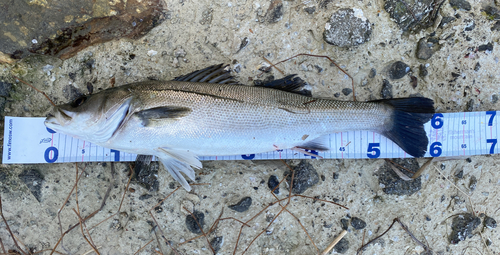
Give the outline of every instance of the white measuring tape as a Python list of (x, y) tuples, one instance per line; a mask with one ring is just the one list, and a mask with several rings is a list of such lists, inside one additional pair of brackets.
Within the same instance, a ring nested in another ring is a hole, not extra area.
[[(52, 163), (102, 161), (135, 161), (137, 155), (122, 152), (101, 147), (94, 144), (52, 131), (44, 126), (44, 118), (12, 117), (5, 117), (3, 164), (26, 163)], [(431, 121), (424, 125), (429, 141), (428, 149), (425, 157), (467, 156), (474, 155), (499, 153), (497, 142), (500, 127), (497, 123), (496, 111), (479, 112), (435, 113)], [(400, 158), (411, 157), (390, 140), (376, 133), (369, 131), (351, 131), (329, 135), (329, 151), (321, 152), (309, 151), (324, 158)], [(291, 150), (280, 150), (261, 154), (200, 157), (200, 160), (236, 160), (283, 159), (303, 159), (316, 157)]]

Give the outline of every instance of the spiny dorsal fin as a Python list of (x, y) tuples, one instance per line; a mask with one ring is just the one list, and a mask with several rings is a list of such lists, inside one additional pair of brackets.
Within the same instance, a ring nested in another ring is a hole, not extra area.
[[(303, 81), (300, 77), (296, 77), (295, 78), (296, 74), (292, 74), (280, 79), (266, 82), (266, 81), (262, 82), (262, 84), (256, 83), (255, 86), (262, 87), (271, 88), (280, 90), (299, 94), (311, 97), (311, 91), (304, 88), (308, 85), (304, 80)], [(271, 76), (273, 80), (274, 77)]]
[(197, 82), (215, 83), (222, 84), (238, 84), (234, 79), (234, 78), (230, 73), (230, 68), (228, 68), (228, 65), (219, 64), (217, 65), (213, 65), (203, 69), (192, 72), (188, 74), (177, 77), (173, 81)]

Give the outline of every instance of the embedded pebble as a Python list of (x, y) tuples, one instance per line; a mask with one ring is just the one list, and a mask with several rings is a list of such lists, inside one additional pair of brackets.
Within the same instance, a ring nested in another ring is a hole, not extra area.
[(158, 176), (159, 166), (160, 163), (157, 161), (151, 161), (153, 156), (149, 155), (138, 155), (135, 162), (134, 171), (134, 176), (138, 183), (149, 191), (159, 191), (159, 182), (157, 176)]
[(486, 216), (484, 220), (484, 225), (489, 228), (492, 229), (496, 228), (497, 227), (497, 223), (492, 217)]
[(365, 221), (361, 220), (361, 219), (356, 217), (352, 217), (351, 220), (351, 226), (356, 229), (359, 230), (360, 230), (366, 227), (366, 225), (367, 225)]
[(409, 66), (403, 62), (401, 61), (395, 61), (389, 68), (389, 69), (388, 73), (390, 78), (393, 79), (400, 79), (404, 77), (410, 70)]
[(228, 206), (229, 208), (230, 209), (231, 209), (238, 212), (244, 212), (248, 210), (252, 203), (252, 198), (250, 197), (246, 197), (242, 199), (236, 204)]
[[(271, 175), (268, 180), (268, 188), (272, 191), (275, 187), (279, 185), (279, 181), (276, 175)], [(274, 190), (275, 195), (276, 194), (279, 194), (279, 187)]]
[(392, 94), (392, 86), (388, 80), (384, 79), (383, 82), (381, 92), (381, 97), (384, 99), (391, 99), (393, 97)]
[(374, 78), (376, 75), (376, 69), (375, 68), (371, 68), (370, 71), (369, 75), (367, 76), (370, 78)]
[(423, 22), (428, 19), (429, 14), (433, 11), (434, 7), (436, 6), (433, 0), (415, 0), (410, 4), (406, 0), (406, 4), (400, 0), (386, 0), (384, 4), (384, 8), (389, 15), (403, 31), (412, 30), (418, 27), (428, 27), (432, 25), (432, 22)]
[(372, 32), (372, 27), (369, 21), (364, 15), (362, 10), (356, 8), (350, 9), (343, 8), (332, 14), (330, 20), (326, 23), (323, 35), (324, 40), (328, 43), (340, 47), (350, 47), (362, 44), (369, 40)]
[(41, 189), (42, 187), (42, 183), (44, 180), (44, 178), (40, 171), (35, 169), (31, 169), (29, 170), (25, 170), (18, 175), (19, 179), (26, 185), (32, 194), (36, 199), (39, 203), (41, 201), (42, 195)]
[(0, 96), (5, 97), (9, 97), (11, 88), (12, 88), (12, 84), (7, 82), (0, 81)]
[(478, 180), (477, 179), (474, 175), (472, 175), (469, 182), (469, 187), (470, 191), (474, 191), (476, 189)]
[(200, 225), (202, 229), (204, 226), (204, 220), (205, 216), (204, 213), (198, 211), (194, 211), (193, 213), (194, 217), (190, 214), (186, 216), (185, 222), (186, 226), (190, 232), (197, 234), (201, 234), (202, 232), (200, 228)]
[(273, 0), (270, 5), (266, 13), (266, 18), (267, 22), (271, 23), (275, 23), (281, 20), (283, 16), (284, 11), (283, 4), (281, 0)]
[(316, 7), (314, 6), (310, 7), (308, 7), (304, 8), (304, 12), (309, 13), (307, 14), (312, 14), (316, 11)]
[(224, 237), (222, 236), (215, 236), (210, 242), (211, 247), (214, 249), (215, 255), (219, 251), (222, 246), (224, 242)]
[(344, 88), (343, 90), (342, 88), (342, 93), (346, 96), (352, 93), (352, 89), (348, 88)]
[(422, 79), (423, 78), (428, 75), (428, 71), (426, 66), (422, 64), (419, 67), (419, 75)]
[(335, 252), (343, 254), (346, 253), (349, 248), (349, 243), (345, 237), (339, 241), (334, 247)]
[(467, 238), (471, 238), (473, 236), (472, 232), (473, 232), (475, 228), (481, 224), (480, 218), (473, 215), (469, 213), (467, 213), (456, 216), (453, 220), (451, 228), (452, 228), (452, 232), (450, 236), (449, 235), (449, 240), (451, 244), (457, 244), (461, 241), (463, 241)]
[(471, 6), (469, 2), (465, 0), (450, 0), (449, 3), (452, 8), (457, 9), (468, 11), (471, 11)]
[(463, 177), (463, 173), (464, 173), (463, 169), (458, 170), (455, 174), (455, 177), (459, 179), (462, 179)]
[[(296, 194), (302, 194), (306, 190), (319, 182), (319, 176), (316, 170), (309, 162), (305, 160), (301, 160), (299, 164), (293, 168), (295, 172), (293, 183), (292, 192)], [(290, 187), (291, 177), (292, 179), (292, 174), (290, 171), (286, 171), (283, 175), (288, 175), (286, 178), (286, 182), (288, 183), (288, 187)]]
[[(385, 162), (383, 166), (379, 169), (379, 183), (384, 185), (383, 191), (387, 194), (396, 195), (409, 195), (413, 194), (421, 189), (421, 182), (422, 176), (419, 177), (410, 181), (405, 181), (400, 178), (390, 167), (388, 162)], [(414, 173), (418, 171), (419, 165), (416, 159), (412, 158), (410, 159), (394, 159), (393, 161), (398, 164), (410, 170)], [(406, 169), (399, 168), (400, 171), (410, 177), (413, 175), (413, 174), (405, 170)]]
[(417, 48), (416, 57), (419, 59), (425, 60), (430, 59), (434, 52), (433, 47), (436, 45), (432, 42), (429, 42), (427, 38), (423, 38), (419, 40)]

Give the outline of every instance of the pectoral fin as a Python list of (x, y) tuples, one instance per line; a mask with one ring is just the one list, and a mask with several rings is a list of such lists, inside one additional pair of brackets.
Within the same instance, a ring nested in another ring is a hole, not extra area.
[(143, 110), (134, 114), (141, 119), (143, 126), (147, 126), (152, 122), (167, 119), (176, 119), (184, 117), (190, 114), (192, 110), (186, 107), (172, 106), (163, 106), (165, 107), (160, 107)]
[(180, 150), (176, 150), (164, 148), (158, 148), (158, 157), (175, 180), (176, 180), (188, 191), (192, 190), (190, 186), (184, 177), (181, 172), (185, 174), (189, 178), (193, 181), (195, 180), (195, 173), (193, 167), (197, 169), (201, 168), (202, 166), (196, 155), (188, 151)]

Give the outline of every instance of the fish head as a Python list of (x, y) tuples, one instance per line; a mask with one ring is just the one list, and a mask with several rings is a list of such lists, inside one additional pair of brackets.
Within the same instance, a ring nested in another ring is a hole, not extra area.
[(115, 132), (120, 126), (128, 114), (132, 97), (130, 94), (123, 90), (113, 90), (113, 89), (90, 95), (82, 96), (70, 103), (54, 106), (52, 112), (46, 119), (44, 123), (46, 127), (51, 129), (57, 132), (72, 136), (77, 138), (95, 143), (101, 143), (105, 142), (111, 138)]

